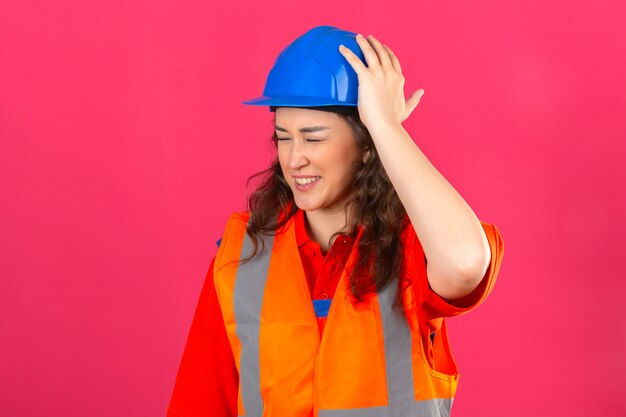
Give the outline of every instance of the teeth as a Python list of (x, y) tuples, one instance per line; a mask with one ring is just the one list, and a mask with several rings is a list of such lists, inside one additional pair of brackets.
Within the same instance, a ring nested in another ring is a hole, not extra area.
[(307, 178), (295, 178), (296, 183), (300, 185), (306, 185), (316, 181), (320, 179), (322, 177), (311, 177)]

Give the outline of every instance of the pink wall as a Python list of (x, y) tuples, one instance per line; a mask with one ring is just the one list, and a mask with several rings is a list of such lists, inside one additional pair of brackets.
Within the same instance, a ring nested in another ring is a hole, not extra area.
[(621, 306), (626, 295), (625, 223), (626, 97), (626, 5), (623, 1), (585, 2), (502, 1), (442, 2), (319, 1), (227, 2), (213, 7), (208, 1), (23, 1), (3, 1), (0, 6), (0, 277), (0, 414), (8, 416), (164, 416), (202, 281), (229, 212), (244, 209), (244, 178), (265, 166), (270, 157), (267, 140), (273, 128), (268, 110), (240, 105), (240, 101), (259, 95), (274, 59), (285, 45), (313, 25), (328, 24), (376, 36), (392, 47), (402, 62), (407, 90), (426, 89), (420, 105), (405, 125), (419, 146), (466, 199), (481, 219), (499, 226), (507, 248), (495, 293), (479, 310), (450, 322), (454, 351), (463, 375), (454, 410), (456, 416), (625, 415), (626, 326)]

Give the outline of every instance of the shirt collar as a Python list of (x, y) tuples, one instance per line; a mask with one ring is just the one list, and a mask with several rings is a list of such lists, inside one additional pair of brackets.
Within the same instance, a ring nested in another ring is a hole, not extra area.
[[(307, 243), (312, 241), (308, 235), (305, 224), (305, 215), (303, 210), (297, 209), (294, 215), (294, 222), (296, 238), (296, 242), (299, 247)], [(346, 240), (350, 243), (352, 243), (354, 239), (347, 235), (341, 235), (336, 238)]]
[(305, 225), (304, 212), (303, 210), (299, 209), (295, 212), (294, 216), (296, 240), (298, 247), (300, 247), (310, 241), (310, 239), (306, 231)]

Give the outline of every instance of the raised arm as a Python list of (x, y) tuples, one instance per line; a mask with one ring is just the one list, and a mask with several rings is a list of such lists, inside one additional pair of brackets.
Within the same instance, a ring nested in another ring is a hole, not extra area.
[(359, 112), (361, 120), (369, 130), (382, 163), (409, 217), (422, 245), (427, 262), (427, 276), (431, 288), (444, 299), (453, 300), (464, 297), (478, 286), (485, 273), (490, 262), (490, 247), (480, 222), (467, 203), (430, 162), (413, 141), (401, 124), (419, 103), (423, 90), (416, 91), (405, 102), (403, 89), (404, 79), (398, 59), (388, 47), (383, 45), (371, 35), (367, 40), (360, 35), (356, 37), (368, 64), (367, 68), (353, 52), (341, 45), (340, 51), (356, 71), (359, 78)]

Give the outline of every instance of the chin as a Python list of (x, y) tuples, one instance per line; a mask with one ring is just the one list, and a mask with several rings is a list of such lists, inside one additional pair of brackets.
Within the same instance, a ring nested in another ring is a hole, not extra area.
[(306, 204), (300, 203), (296, 201), (296, 206), (300, 209), (304, 211), (313, 211), (319, 208), (319, 206), (311, 204)]
[(294, 200), (297, 207), (302, 210), (305, 211), (313, 211), (322, 208), (322, 207), (319, 202), (305, 201), (300, 200), (296, 198)]

